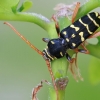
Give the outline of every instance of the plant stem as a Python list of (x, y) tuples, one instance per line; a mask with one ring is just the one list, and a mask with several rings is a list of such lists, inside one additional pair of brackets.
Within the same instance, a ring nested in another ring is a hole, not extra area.
[(30, 22), (34, 23), (38, 25), (45, 30), (48, 30), (49, 25), (50, 21), (50, 20), (40, 14), (32, 13), (19, 12), (14, 14), (15, 13), (10, 12), (12, 13), (9, 12), (9, 13), (4, 12), (6, 13), (0, 13), (0, 20), (4, 20), (15, 21), (19, 21)]

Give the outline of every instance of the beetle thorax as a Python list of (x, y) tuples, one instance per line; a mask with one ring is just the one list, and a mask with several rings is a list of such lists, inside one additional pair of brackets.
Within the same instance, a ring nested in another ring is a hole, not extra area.
[(46, 57), (51, 60), (52, 60), (56, 59), (61, 58), (66, 54), (66, 50), (68, 49), (67, 42), (62, 38), (58, 38), (56, 39), (52, 39), (48, 42), (47, 47), (43, 52), (44, 54), (45, 52), (45, 57)]

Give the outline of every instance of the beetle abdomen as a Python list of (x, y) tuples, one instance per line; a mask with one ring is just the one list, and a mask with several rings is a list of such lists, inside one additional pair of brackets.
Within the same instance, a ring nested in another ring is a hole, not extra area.
[(100, 14), (96, 12), (91, 12), (93, 13), (90, 13), (82, 17), (66, 28), (64, 29), (60, 32), (60, 36), (65, 39), (66, 39), (67, 43), (68, 42), (70, 50), (71, 49), (72, 49), (76, 48), (90, 36), (97, 30), (100, 25)]

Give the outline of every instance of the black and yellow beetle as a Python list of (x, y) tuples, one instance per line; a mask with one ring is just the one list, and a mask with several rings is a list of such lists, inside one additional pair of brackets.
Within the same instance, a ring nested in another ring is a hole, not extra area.
[[(60, 32), (59, 33), (59, 38), (48, 40), (50, 39), (44, 38), (42, 39), (46, 42), (48, 42), (47, 47), (49, 48), (46, 48), (43, 52), (50, 61), (55, 59), (56, 57), (56, 59), (60, 58), (64, 56), (66, 56), (66, 57), (70, 63), (72, 59), (71, 58), (67, 52), (68, 49), (73, 49), (77, 52), (85, 53), (89, 53), (87, 49), (83, 46), (84, 49), (78, 49), (78, 46), (81, 44), (88, 38), (97, 30), (100, 25), (100, 14), (96, 12), (92, 12), (82, 17), (69, 26), (65, 28)], [(58, 28), (57, 30), (59, 30)]]
[[(52, 70), (50, 66), (50, 62), (55, 59), (58, 59), (63, 57), (66, 56), (66, 57), (69, 62), (73, 62), (73, 60), (67, 52), (68, 49), (71, 49), (76, 51), (77, 52), (85, 53), (89, 53), (87, 49), (82, 45), (83, 42), (91, 36), (93, 37), (93, 35), (94, 31), (96, 36), (96, 34), (99, 34), (95, 32), (99, 27), (100, 25), (100, 14), (96, 12), (92, 12), (82, 17), (76, 21), (72, 24), (65, 28), (60, 32), (58, 31), (59, 29), (57, 26), (56, 29), (58, 33), (59, 37), (54, 39), (51, 39), (43, 38), (43, 41), (47, 43), (47, 48), (45, 48), (42, 52), (39, 50), (33, 45), (23, 36), (10, 24), (6, 22), (4, 23), (6, 24), (12, 28), (18, 36), (22, 38), (26, 43), (38, 53), (43, 56), (43, 57), (45, 60), (49, 70), (50, 74), (51, 75), (53, 84), (56, 91), (58, 97), (58, 93), (57, 88), (55, 82), (55, 81)], [(83, 46), (83, 49), (78, 49), (78, 46), (81, 45)]]

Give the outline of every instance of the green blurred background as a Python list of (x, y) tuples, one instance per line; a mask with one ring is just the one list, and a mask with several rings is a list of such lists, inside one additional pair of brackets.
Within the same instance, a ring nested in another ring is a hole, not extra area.
[[(31, 94), (32, 88), (36, 86), (41, 80), (46, 79), (50, 81), (51, 81), (51, 79), (45, 63), (44, 59), (40, 56), (33, 50), (15, 34), (10, 28), (3, 24), (4, 21), (0, 21), (0, 100), (30, 100), (31, 98)], [(69, 82), (69, 83), (66, 90), (66, 100), (100, 100), (100, 85), (94, 85), (90, 82), (89, 77), (89, 65), (91, 57), (91, 56), (83, 54), (79, 54), (78, 57), (78, 65), (80, 69), (82, 75), (84, 79), (84, 82), (80, 81), (77, 83), (73, 78), (70, 72), (68, 72)], [(32, 23), (24, 22), (16, 22), (12, 21), (14, 22), (9, 22), (22, 34), (32, 43), (38, 48), (41, 50), (43, 50), (44, 49), (46, 44), (43, 41), (42, 43), (42, 38), (44, 37), (48, 37), (47, 33), (41, 28), (38, 26)], [(54, 12), (53, 9), (57, 3), (62, 3), (70, 4), (76, 1), (70, 0), (71, 1), (65, 0), (32, 0), (33, 4), (33, 7), (27, 12), (34, 12), (39, 13), (47, 17), (47, 18), (51, 18), (51, 16)], [(39, 100), (47, 100), (48, 92), (48, 86), (44, 84), (44, 86), (41, 90), (38, 95)], [(81, 3), (82, 5), (85, 1), (80, 0)], [(25, 0), (21, 0), (21, 2), (23, 1)]]

